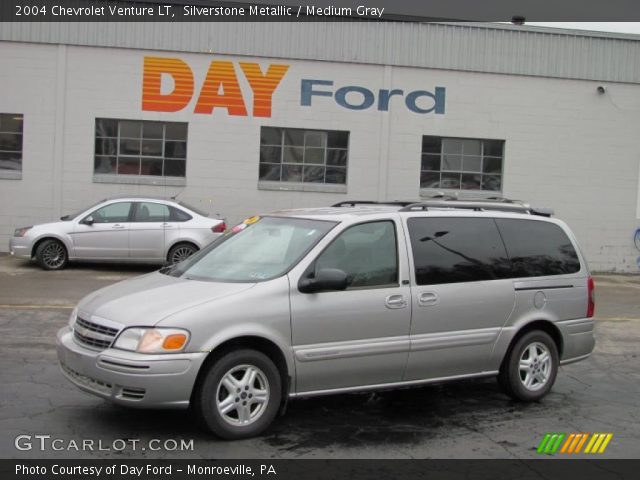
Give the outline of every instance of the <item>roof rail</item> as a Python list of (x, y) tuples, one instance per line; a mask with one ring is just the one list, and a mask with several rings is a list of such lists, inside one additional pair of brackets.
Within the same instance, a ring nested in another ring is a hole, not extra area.
[(357, 200), (354, 201), (342, 201), (331, 206), (334, 207), (354, 207), (358, 205), (380, 205), (397, 206), (404, 207), (417, 203), (413, 201), (379, 201), (363, 200), (361, 201)]
[(476, 200), (470, 199), (461, 200), (448, 198), (443, 200), (437, 199), (420, 202), (405, 206), (399, 210), (404, 212), (413, 211), (424, 211), (430, 208), (441, 209), (467, 209), (477, 211), (500, 211), (538, 215), (542, 216), (549, 217), (554, 213), (552, 209), (544, 208), (536, 208), (520, 201), (499, 197), (491, 197)]

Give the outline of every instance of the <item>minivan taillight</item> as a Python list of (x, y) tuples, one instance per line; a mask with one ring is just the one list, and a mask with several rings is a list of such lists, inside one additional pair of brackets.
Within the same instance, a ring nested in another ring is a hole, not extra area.
[(212, 227), (211, 229), (213, 233), (224, 233), (227, 227), (224, 221)]
[(595, 287), (593, 278), (589, 276), (588, 281), (588, 295), (587, 318), (593, 317), (595, 312), (595, 306), (594, 289)]

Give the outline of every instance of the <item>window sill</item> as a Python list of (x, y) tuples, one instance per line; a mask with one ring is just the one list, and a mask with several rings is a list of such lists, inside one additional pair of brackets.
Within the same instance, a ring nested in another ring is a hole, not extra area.
[(180, 177), (165, 177), (136, 175), (122, 175), (100, 174), (93, 174), (93, 183), (127, 184), (144, 185), (169, 186), (186, 186), (186, 178)]
[(482, 199), (490, 197), (502, 197), (503, 195), (502, 191), (474, 190), (446, 189), (420, 189), (419, 194), (421, 198), (429, 198), (439, 194), (449, 195), (463, 199)]
[(258, 181), (258, 190), (283, 191), (296, 191), (309, 192), (332, 193), (347, 193), (347, 185), (320, 184), (306, 183), (280, 182), (268, 181)]
[(17, 180), (21, 180), (22, 178), (22, 173), (21, 171), (9, 170), (0, 170), (0, 179)]

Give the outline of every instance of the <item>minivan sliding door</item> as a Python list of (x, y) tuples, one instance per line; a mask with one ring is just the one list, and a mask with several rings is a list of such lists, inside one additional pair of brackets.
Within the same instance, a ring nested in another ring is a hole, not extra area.
[(413, 380), (481, 373), (487, 369), (493, 347), (503, 326), (513, 310), (515, 298), (512, 280), (507, 279), (510, 263), (493, 218), (463, 217), (409, 217), (407, 221), (414, 274), (412, 281), (412, 308), (411, 345), (405, 380)]

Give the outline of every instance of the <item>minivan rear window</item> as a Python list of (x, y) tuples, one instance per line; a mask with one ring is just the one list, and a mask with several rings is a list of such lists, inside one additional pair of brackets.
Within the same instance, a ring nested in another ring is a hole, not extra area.
[(510, 275), (510, 263), (498, 230), (492, 218), (477, 218), (459, 217), (455, 218), (433, 217), (431, 218), (409, 218), (408, 223), (415, 267), (416, 283), (420, 285), (467, 282), (505, 278)]
[(530, 277), (576, 273), (580, 270), (580, 262), (577, 254), (571, 242), (562, 228), (555, 224), (544, 221), (523, 220), (515, 219), (495, 219), (504, 240), (511, 263), (512, 277)]

